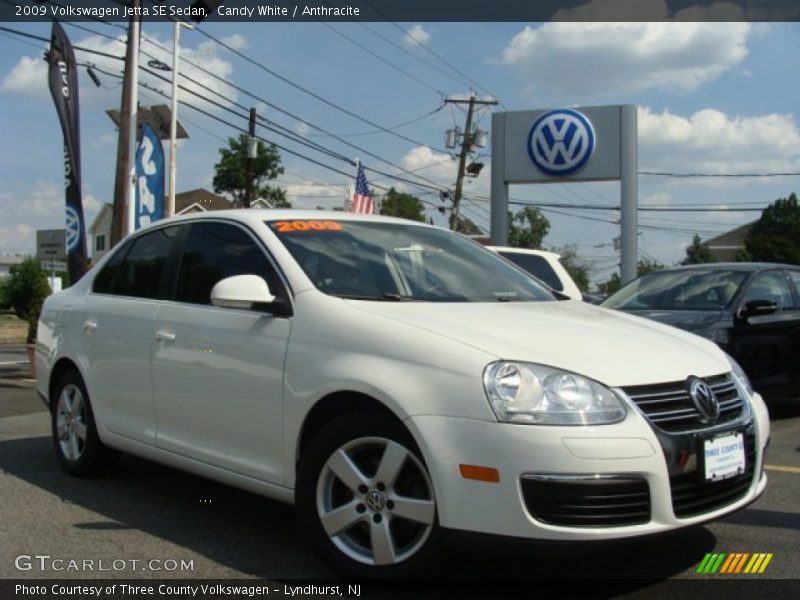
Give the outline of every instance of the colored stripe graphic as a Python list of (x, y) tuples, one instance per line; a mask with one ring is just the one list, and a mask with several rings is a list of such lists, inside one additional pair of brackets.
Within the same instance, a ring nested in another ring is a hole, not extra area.
[(731, 553), (725, 561), (720, 569), (720, 573), (726, 573), (730, 572), (730, 568), (733, 563), (739, 558), (739, 554)]
[(709, 574), (737, 574), (741, 573), (750, 574), (760, 574), (765, 572), (767, 566), (773, 557), (773, 553), (707, 553), (696, 569), (696, 573)]
[(734, 573), (740, 573), (742, 570), (748, 557), (750, 556), (749, 553), (745, 553), (743, 554), (742, 554), (735, 568)]

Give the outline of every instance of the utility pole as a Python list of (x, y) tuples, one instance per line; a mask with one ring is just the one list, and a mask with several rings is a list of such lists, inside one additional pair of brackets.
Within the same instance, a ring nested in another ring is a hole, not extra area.
[(249, 115), (249, 136), (247, 141), (246, 182), (244, 204), (244, 208), (250, 208), (253, 197), (253, 188), (254, 162), (257, 155), (258, 145), (255, 137), (256, 119), (256, 107), (251, 107)]
[(112, 215), (110, 247), (114, 247), (128, 232), (132, 224), (129, 220), (133, 201), (133, 185), (132, 162), (135, 150), (136, 130), (136, 105), (138, 101), (138, 64), (140, 17), (141, 0), (132, 0), (132, 12), (129, 23), (119, 127), (117, 158)]
[(498, 105), (498, 100), (477, 100), (476, 94), (472, 92), (468, 100), (446, 98), (444, 103), (459, 104), (468, 104), (468, 108), (460, 155), (455, 191), (453, 197), (453, 207), (451, 217), (451, 230), (457, 231), (459, 222), (459, 211), (463, 188), (463, 180), (465, 175), (466, 159), (475, 143), (476, 136), (472, 129), (472, 124), (475, 107), (479, 106)]

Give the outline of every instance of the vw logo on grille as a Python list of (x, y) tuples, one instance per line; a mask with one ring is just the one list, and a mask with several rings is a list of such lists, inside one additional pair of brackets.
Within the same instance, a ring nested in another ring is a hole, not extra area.
[(373, 490), (368, 493), (365, 498), (366, 504), (371, 511), (376, 512), (382, 511), (385, 505), (385, 500), (384, 496), (380, 492)]
[(689, 379), (689, 393), (695, 405), (705, 419), (714, 420), (718, 418), (720, 414), (720, 408), (716, 396), (710, 386), (703, 380), (696, 378)]
[(595, 132), (589, 120), (580, 112), (569, 109), (555, 109), (540, 115), (531, 128), (528, 138), (528, 151), (531, 159), (538, 169), (551, 176), (566, 176), (574, 173), (583, 168), (592, 156), (595, 146)]

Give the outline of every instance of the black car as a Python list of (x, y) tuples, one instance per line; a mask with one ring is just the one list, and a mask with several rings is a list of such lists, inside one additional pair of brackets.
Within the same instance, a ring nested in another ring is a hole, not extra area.
[(800, 398), (800, 266), (764, 263), (715, 263), (680, 267), (648, 273), (629, 283), (603, 302), (602, 306), (620, 310), (678, 327), (713, 340), (741, 365), (751, 380), (754, 388), (768, 400), (786, 397)]

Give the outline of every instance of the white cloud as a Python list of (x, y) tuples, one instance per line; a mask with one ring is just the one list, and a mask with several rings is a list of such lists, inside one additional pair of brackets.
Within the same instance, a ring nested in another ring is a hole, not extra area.
[(25, 56), (23, 56), (20, 60), (3, 79), (0, 85), (0, 91), (7, 92), (30, 95), (40, 95), (49, 93), (48, 88), (47, 75), (48, 69), (47, 65), (43, 60)]
[(705, 109), (688, 116), (675, 115), (666, 110), (656, 114), (646, 107), (640, 107), (639, 116), (640, 169), (645, 170), (662, 170), (724, 174), (796, 171), (800, 165), (800, 128), (792, 115), (771, 114), (751, 117), (731, 117), (716, 109)]
[(343, 206), (346, 198), (349, 192), (349, 186), (346, 184), (337, 184), (310, 182), (300, 182), (280, 185), (286, 190), (287, 198), (292, 204), (294, 208), (307, 209), (314, 209), (319, 206), (328, 209), (338, 206)]
[(434, 181), (439, 182), (445, 187), (453, 187), (457, 173), (457, 166), (448, 154), (436, 152), (428, 147), (422, 146), (416, 146), (409, 151), (402, 159), (402, 166), (406, 169), (414, 172), (421, 176)]
[(696, 4), (687, 6), (671, 14), (667, 0), (592, 0), (574, 8), (558, 10), (552, 17), (551, 21), (593, 21), (597, 22), (626, 21), (652, 22), (670, 20), (690, 22), (707, 21), (729, 22), (760, 21), (796, 21), (797, 9), (789, 3), (782, 5), (773, 4), (762, 6), (753, 2), (744, 7), (734, 1), (724, 0), (707, 4)]
[(592, 0), (585, 4), (569, 9), (560, 9), (553, 16), (552, 21), (592, 21), (596, 22), (621, 21), (658, 21), (667, 17), (668, 9), (666, 0)]
[(89, 145), (91, 150), (109, 150), (115, 148), (118, 140), (118, 134), (115, 132), (108, 132), (100, 135), (90, 141)]
[(294, 123), (293, 128), (295, 132), (302, 136), (305, 136), (309, 134), (312, 128), (306, 122), (298, 120)]
[[(404, 168), (428, 180), (438, 183), (442, 189), (454, 190), (458, 164), (449, 154), (436, 152), (427, 147), (418, 146), (413, 148), (403, 156), (401, 163)], [(483, 158), (474, 159), (486, 164), (477, 178), (465, 177), (463, 189), (464, 200), (462, 204), (465, 215), (480, 225), (485, 225), (488, 220), (488, 203), (484, 197), (488, 197), (490, 192), (491, 174), (490, 160)], [(401, 182), (386, 181), (381, 183), (387, 187), (392, 186), (401, 191), (417, 195), (438, 206), (441, 200), (434, 194), (428, 194), (418, 188)], [(414, 178), (405, 174), (401, 173), (403, 177)], [(427, 205), (428, 210), (432, 207)]]
[(235, 33), (229, 36), (221, 38), (222, 43), (223, 42), (235, 50), (241, 50), (246, 48), (249, 46), (249, 42), (245, 37), (238, 33)]
[[(2, 211), (2, 226), (0, 226), (0, 254), (32, 254), (35, 250), (35, 241), (36, 231), (40, 229), (58, 229), (65, 227), (65, 194), (62, 182), (51, 179), (39, 179), (23, 187), (22, 191), (8, 190), (0, 190), (0, 202), (5, 210)], [(91, 193), (84, 189), (82, 200), (87, 230), (102, 203)]]
[(639, 203), (643, 205), (654, 206), (669, 206), (672, 202), (673, 199), (671, 194), (666, 192), (658, 192), (639, 199)]
[(747, 41), (753, 27), (748, 23), (593, 22), (576, 23), (550, 22), (537, 27), (527, 26), (512, 39), (504, 50), (499, 62), (520, 72), (530, 84), (531, 91), (573, 97), (577, 95), (604, 96), (624, 94), (646, 89), (656, 89), (690, 91), (718, 77), (741, 63), (748, 54)]
[(431, 40), (431, 32), (427, 30), (420, 24), (416, 24), (412, 28), (408, 30), (403, 38), (403, 42), (408, 46), (413, 47), (426, 44)]
[[(235, 89), (215, 78), (230, 79), (234, 68), (231, 63), (213, 54), (217, 44), (205, 42), (195, 47), (182, 47), (180, 51), (182, 57), (199, 66), (197, 67), (181, 62), (180, 73), (194, 80), (198, 84), (182, 81), (186, 88), (224, 105), (235, 102), (238, 96)], [(0, 91), (44, 97), (49, 96), (47, 80), (47, 64), (39, 58), (23, 56), (5, 76), (0, 85)], [(147, 62), (154, 59), (172, 67), (171, 41), (161, 40), (155, 34), (142, 39), (142, 51), (140, 65), (163, 77), (166, 81), (140, 70), (140, 82), (160, 91), (167, 96), (144, 92), (149, 96), (153, 96), (156, 103), (167, 103), (171, 92), (171, 72), (155, 70), (148, 66)], [(125, 51), (124, 36), (113, 40), (94, 35), (75, 42), (74, 45), (117, 56), (123, 56)], [(112, 91), (97, 88), (87, 80), (81, 82), (81, 99), (92, 99), (100, 95), (107, 104), (111, 95), (118, 104), (119, 88), (112, 85), (118, 80), (111, 76), (97, 72), (104, 85), (112, 87)], [(93, 55), (79, 51), (75, 53), (78, 62), (91, 62), (100, 69), (118, 75), (122, 74), (122, 63), (117, 60), (99, 55)], [(216, 111), (220, 109), (204, 101), (188, 91), (180, 90), (179, 99), (202, 107), (207, 110)], [(233, 45), (247, 42), (244, 38), (236, 33)], [(84, 77), (83, 69), (79, 69), (80, 76)], [(147, 41), (152, 39), (157, 45)], [(201, 68), (211, 73), (202, 72)]]

